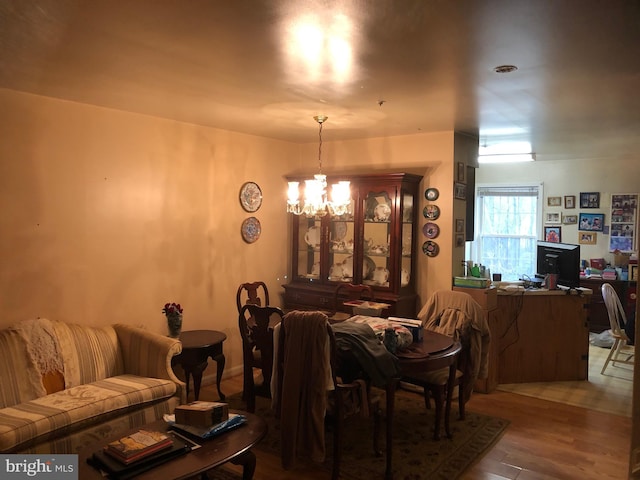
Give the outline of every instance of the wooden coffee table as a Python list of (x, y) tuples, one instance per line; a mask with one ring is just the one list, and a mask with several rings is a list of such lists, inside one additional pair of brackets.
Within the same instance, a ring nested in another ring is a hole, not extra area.
[[(235, 411), (245, 416), (247, 420), (246, 424), (208, 440), (196, 440), (202, 447), (159, 465), (135, 477), (138, 480), (178, 480), (187, 479), (197, 475), (201, 475), (206, 478), (205, 472), (228, 462), (243, 466), (243, 480), (251, 480), (255, 471), (256, 463), (256, 456), (250, 449), (265, 437), (267, 430), (267, 424), (262, 418), (254, 414)], [(105, 439), (100, 442), (84, 448), (79, 451), (79, 478), (83, 480), (105, 480), (101, 472), (88, 464), (87, 460), (105, 444), (142, 428), (165, 431), (168, 425), (162, 419), (155, 422), (120, 433)]]

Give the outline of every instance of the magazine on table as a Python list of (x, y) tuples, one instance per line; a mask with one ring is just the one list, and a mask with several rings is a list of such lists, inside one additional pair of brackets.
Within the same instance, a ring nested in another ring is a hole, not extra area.
[(246, 423), (246, 416), (239, 414), (229, 413), (229, 419), (209, 427), (202, 427), (180, 424), (175, 422), (175, 415), (165, 414), (164, 419), (172, 429), (176, 429), (202, 439), (206, 439), (213, 438), (221, 434), (241, 426)]

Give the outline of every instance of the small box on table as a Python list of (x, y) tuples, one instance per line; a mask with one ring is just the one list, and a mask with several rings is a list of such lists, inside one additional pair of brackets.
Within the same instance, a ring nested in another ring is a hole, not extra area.
[(204, 427), (210, 427), (229, 419), (228, 403), (216, 402), (195, 401), (188, 404), (182, 405), (175, 408), (175, 422), (179, 424)]

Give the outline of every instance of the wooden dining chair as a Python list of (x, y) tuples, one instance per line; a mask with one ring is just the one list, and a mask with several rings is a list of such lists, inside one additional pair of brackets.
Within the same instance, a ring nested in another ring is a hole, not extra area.
[(627, 322), (625, 311), (615, 290), (608, 282), (601, 285), (601, 291), (607, 311), (610, 323), (610, 329), (614, 342), (600, 372), (603, 374), (610, 363), (614, 365), (618, 363), (630, 365), (634, 365), (635, 345), (629, 345), (630, 340), (624, 329)]
[(277, 392), (275, 400), (276, 411), (281, 427), (281, 457), (283, 468), (290, 469), (299, 454), (310, 457), (313, 461), (322, 462), (325, 457), (325, 420), (328, 420), (333, 432), (333, 453), (332, 480), (339, 479), (342, 446), (343, 422), (348, 415), (358, 414), (373, 416), (373, 447), (375, 455), (380, 456), (379, 437), (381, 419), (378, 396), (372, 396), (368, 380), (355, 380), (350, 383), (343, 383), (337, 374), (340, 370), (334, 335), (325, 313), (314, 311), (291, 311), (285, 316), (278, 330), (277, 364)]
[[(273, 337), (273, 326), (281, 321), (284, 316), (281, 308), (248, 304), (242, 307), (239, 314), (239, 327), (241, 335), (243, 351), (243, 398), (247, 404), (247, 410), (252, 413), (255, 411), (255, 395), (271, 398), (271, 382), (273, 366), (273, 354), (274, 350)], [(262, 384), (255, 386), (254, 369), (260, 369), (262, 376)]]
[[(239, 313), (243, 305), (252, 304), (262, 306), (268, 306), (270, 303), (268, 289), (265, 283), (261, 281), (254, 282), (244, 283), (238, 287), (236, 298), (238, 314)], [(243, 302), (243, 296), (246, 296)]]
[[(486, 317), (482, 307), (466, 292), (441, 290), (434, 293), (420, 311), (418, 318), (422, 320), (425, 329), (450, 336), (461, 344), (461, 350), (457, 362), (457, 367), (454, 374), (447, 369), (421, 373), (403, 379), (403, 381), (422, 387), (426, 409), (430, 407), (429, 395), (433, 394), (436, 405), (436, 427), (433, 438), (439, 439), (439, 414), (438, 403), (446, 392), (451, 391), (458, 386), (459, 419), (465, 420), (465, 405), (471, 395), (475, 383), (478, 378), (486, 378), (490, 335)], [(449, 421), (448, 414), (450, 410), (451, 396), (445, 397), (446, 407), (445, 428)], [(452, 435), (447, 430), (447, 436)]]
[(334, 291), (331, 311), (328, 314), (330, 323), (344, 321), (352, 316), (352, 307), (347, 307), (348, 311), (344, 311), (344, 301), (368, 300), (373, 301), (374, 299), (374, 293), (371, 286), (362, 284), (341, 283), (336, 286)]

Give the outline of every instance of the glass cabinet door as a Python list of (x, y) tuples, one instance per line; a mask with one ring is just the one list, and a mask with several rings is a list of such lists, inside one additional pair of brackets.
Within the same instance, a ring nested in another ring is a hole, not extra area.
[(351, 214), (338, 217), (331, 217), (329, 224), (329, 242), (328, 263), (329, 267), (328, 280), (332, 282), (352, 282), (354, 273), (354, 249), (355, 243), (354, 216)]
[(296, 276), (299, 278), (314, 279), (319, 279), (321, 272), (321, 255), (322, 233), (321, 218), (308, 218), (302, 215), (297, 217), (298, 225), (298, 237), (296, 242), (297, 268)]
[(374, 189), (368, 189), (363, 199), (364, 222), (363, 227), (363, 250), (362, 283), (377, 287), (389, 287), (392, 268), (390, 261), (390, 254), (392, 247), (392, 224), (393, 208), (395, 193), (390, 193), (385, 190), (378, 191)]
[(403, 192), (402, 197), (402, 205), (401, 210), (402, 222), (401, 243), (402, 241), (401, 253), (400, 287), (407, 287), (411, 281), (412, 273), (412, 240), (414, 220), (413, 205), (413, 196), (409, 193)]

